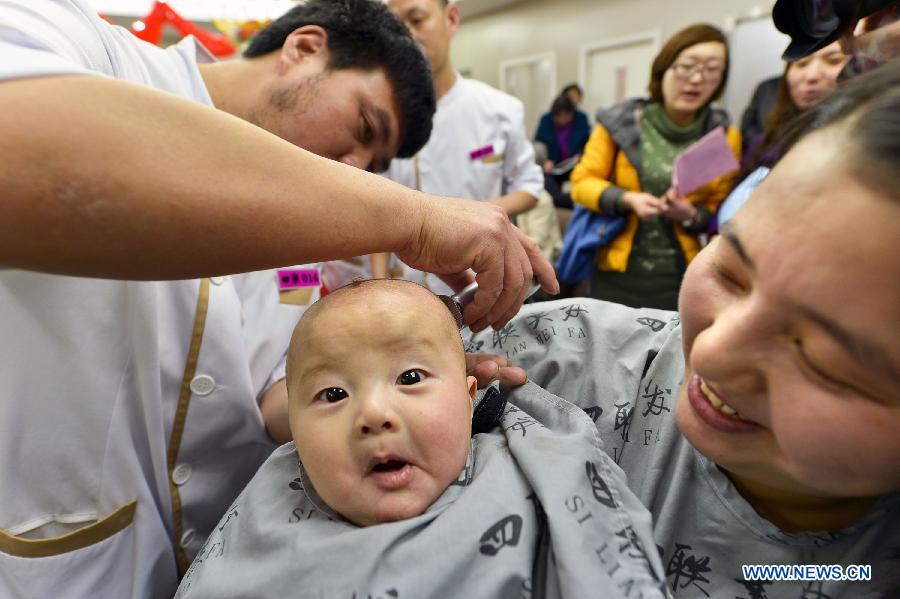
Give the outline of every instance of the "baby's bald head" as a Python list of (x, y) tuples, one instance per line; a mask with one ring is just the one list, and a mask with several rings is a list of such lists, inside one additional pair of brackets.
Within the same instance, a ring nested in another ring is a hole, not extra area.
[(327, 342), (341, 322), (366, 322), (368, 326), (384, 331), (386, 335), (406, 327), (414, 328), (419, 334), (424, 330), (431, 330), (440, 337), (440, 343), (452, 344), (459, 353), (461, 368), (465, 371), (465, 353), (460, 331), (459, 315), (451, 309), (449, 298), (440, 297), (416, 283), (404, 280), (374, 279), (353, 282), (330, 293), (316, 302), (305, 312), (294, 330), (287, 361), (287, 383), (290, 390), (293, 366), (301, 359), (301, 355), (316, 351), (317, 344)]

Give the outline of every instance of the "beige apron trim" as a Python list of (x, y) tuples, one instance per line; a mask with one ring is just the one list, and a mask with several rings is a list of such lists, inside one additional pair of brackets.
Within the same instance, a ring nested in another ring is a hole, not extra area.
[(299, 306), (305, 306), (309, 304), (312, 297), (313, 290), (312, 286), (304, 288), (287, 291), (283, 291), (279, 293), (279, 303), (283, 304)]
[(193, 331), (187, 358), (168, 451), (168, 479), (173, 511), (176, 556), (181, 576), (185, 573), (189, 565), (189, 561), (180, 541), (183, 530), (182, 515), (180, 494), (178, 488), (173, 481), (173, 475), (179, 451), (189, 405), (192, 394), (190, 384), (195, 375), (204, 331), (209, 301), (210, 280), (206, 278), (200, 281)]
[(109, 515), (92, 524), (61, 536), (44, 539), (26, 539), (10, 535), (4, 531), (0, 530), (0, 551), (9, 555), (26, 558), (38, 558), (55, 556), (86, 548), (101, 542), (113, 536), (131, 524), (134, 519), (137, 501), (133, 500), (117, 509)]

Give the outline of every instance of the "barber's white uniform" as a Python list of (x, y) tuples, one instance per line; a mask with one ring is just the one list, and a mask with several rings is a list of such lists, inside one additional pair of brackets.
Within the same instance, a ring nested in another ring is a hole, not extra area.
[[(192, 559), (221, 515), (274, 447), (266, 434), (257, 403), (258, 395), (281, 375), (285, 350), (301, 307), (281, 303), (275, 272), (267, 271), (201, 281), (131, 282), (76, 278), (0, 269), (0, 598), (170, 597), (178, 585), (177, 546), (183, 546), (183, 559)], [(190, 39), (165, 51), (137, 40), (131, 33), (105, 24), (90, 5), (74, 1), (0, 0), (0, 79), (59, 74), (105, 75), (146, 85), (211, 105), (195, 62), (212, 59)], [(189, 354), (195, 354), (194, 364), (181, 391)], [(199, 298), (206, 298), (205, 319), (197, 319)], [(184, 431), (172, 433), (176, 421)]]
[[(533, 147), (524, 130), (524, 107), (519, 100), (481, 82), (457, 75), (456, 82), (438, 102), (431, 138), (415, 158), (392, 161), (384, 175), (392, 180), (412, 188), (433, 194), (480, 200), (488, 200), (516, 191), (523, 191), (538, 199), (543, 188), (542, 169), (535, 163)], [(437, 293), (448, 293), (449, 288), (435, 277), (428, 276), (428, 286)], [(423, 273), (408, 268), (404, 278), (422, 282)]]

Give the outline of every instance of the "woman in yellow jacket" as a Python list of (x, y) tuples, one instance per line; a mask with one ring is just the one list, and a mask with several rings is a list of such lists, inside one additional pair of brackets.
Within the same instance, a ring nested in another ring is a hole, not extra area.
[(700, 248), (697, 235), (705, 231), (718, 205), (727, 195), (733, 185), (733, 176), (722, 177), (686, 197), (677, 195), (671, 187), (672, 164), (676, 155), (716, 127), (725, 127), (729, 144), (736, 156), (740, 157), (740, 133), (729, 122), (727, 114), (709, 106), (723, 92), (728, 72), (728, 52), (725, 38), (721, 31), (709, 25), (693, 25), (674, 35), (655, 58), (651, 70), (650, 99), (634, 98), (597, 114), (598, 123), (571, 178), (573, 201), (593, 211), (627, 216), (625, 231), (598, 252), (596, 269), (590, 281), (591, 296), (632, 306), (677, 309), (677, 297), (684, 269)]

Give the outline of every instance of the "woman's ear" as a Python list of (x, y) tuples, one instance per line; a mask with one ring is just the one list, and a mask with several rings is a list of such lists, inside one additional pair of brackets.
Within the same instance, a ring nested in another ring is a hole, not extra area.
[(328, 49), (327, 42), (328, 35), (325, 29), (316, 25), (306, 25), (296, 29), (287, 36), (281, 49), (278, 62), (280, 74), (297, 64), (301, 63), (304, 59), (316, 56), (327, 56)]

